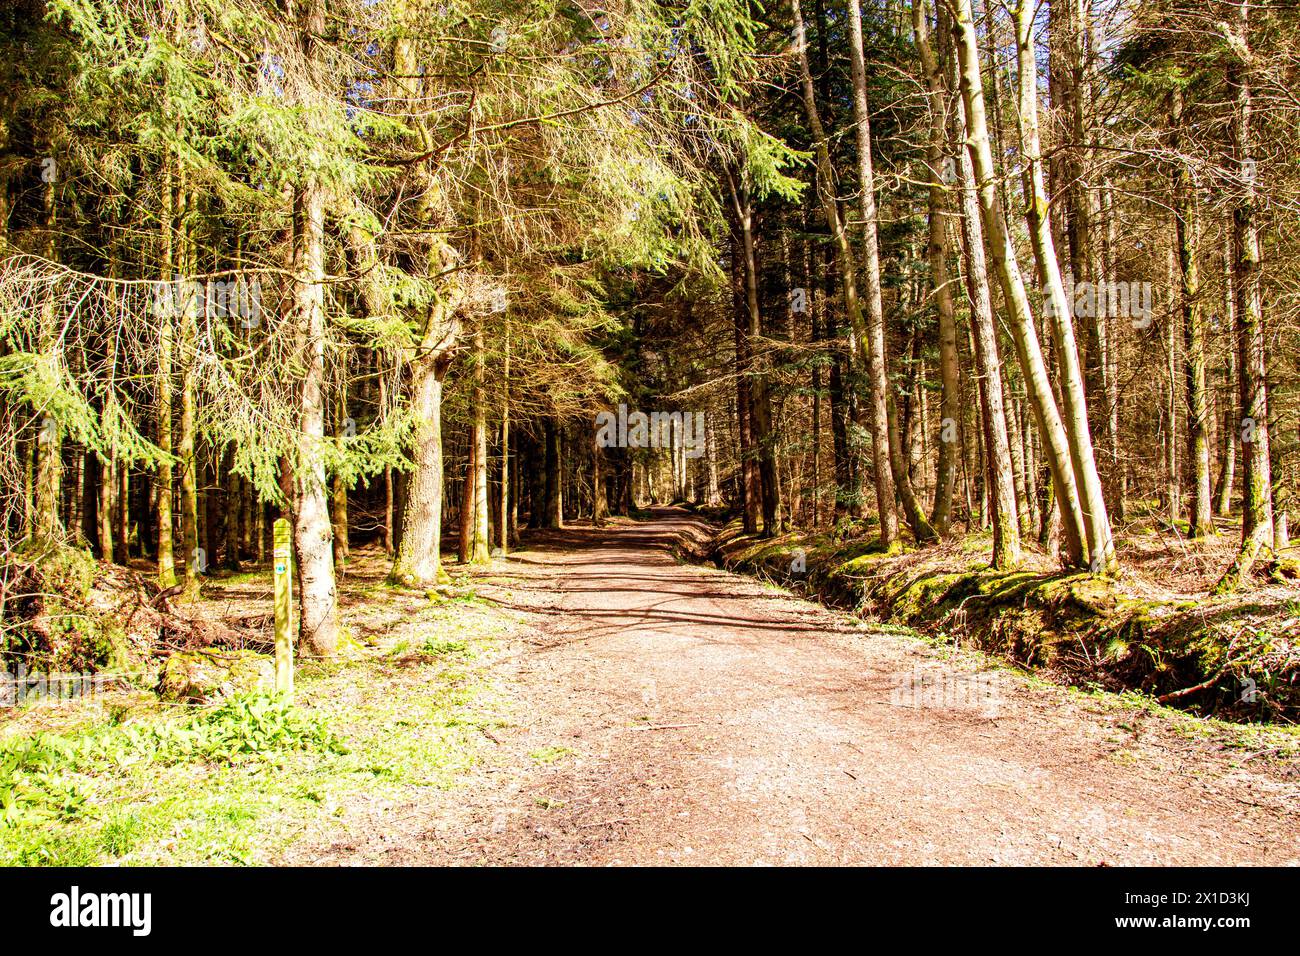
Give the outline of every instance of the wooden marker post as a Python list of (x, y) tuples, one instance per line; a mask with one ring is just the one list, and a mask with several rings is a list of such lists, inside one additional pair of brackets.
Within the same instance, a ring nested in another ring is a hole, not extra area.
[(273, 553), (275, 657), (275, 688), (277, 693), (293, 697), (293, 614), (291, 530), (289, 521), (280, 517), (274, 522)]

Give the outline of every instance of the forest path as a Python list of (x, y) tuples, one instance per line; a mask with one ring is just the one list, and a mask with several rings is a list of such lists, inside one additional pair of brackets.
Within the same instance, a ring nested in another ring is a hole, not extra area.
[[(648, 523), (548, 532), (481, 575), (477, 594), (520, 611), (532, 626), (522, 643), (502, 655), (491, 668), (510, 699), (510, 727), (492, 731), (482, 767), (433, 803), (384, 812), (368, 835), (328, 849), (315, 862), (515, 864), (1279, 864), (1300, 862), (1300, 793), (1295, 765), (1282, 765), (1186, 732), (1179, 721), (1029, 681), (1000, 669), (977, 671), (980, 658), (885, 632), (741, 576), (677, 562), (669, 549), (677, 535), (700, 532), (699, 520), (678, 509), (658, 509)], [(921, 707), (899, 691), (919, 668), (927, 675)]]

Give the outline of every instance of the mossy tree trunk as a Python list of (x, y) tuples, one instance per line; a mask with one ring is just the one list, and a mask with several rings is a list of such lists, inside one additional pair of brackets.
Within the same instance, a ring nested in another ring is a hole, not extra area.
[(1015, 10), (1019, 98), (1018, 116), (1022, 152), (1027, 171), (1029, 194), (1026, 212), (1032, 246), (1046, 301), (1050, 302), (1049, 319), (1060, 372), (1059, 386), (1064, 430), (1091, 567), (1095, 572), (1114, 571), (1117, 567), (1111, 529), (1092, 442), (1082, 370), (1074, 330), (1072, 303), (1067, 300), (1048, 216), (1048, 202), (1038, 123), (1038, 77), (1034, 36), (1034, 7), (1030, 0), (1019, 0)]
[(1206, 389), (1205, 330), (1200, 301), (1200, 284), (1196, 246), (1198, 227), (1197, 198), (1191, 179), (1188, 164), (1180, 159), (1183, 119), (1183, 91), (1176, 85), (1171, 95), (1171, 128), (1176, 164), (1174, 175), (1174, 221), (1180, 283), (1179, 296), (1183, 333), (1188, 459), (1186, 470), (1190, 506), (1190, 536), (1194, 538), (1212, 536), (1215, 532), (1212, 516), (1210, 462), (1208, 435), (1209, 411)]
[(967, 133), (966, 145), (977, 186), (981, 222), (988, 241), (988, 249), (1007, 307), (1009, 326), (1046, 459), (1058, 500), (1063, 499), (1065, 559), (1070, 566), (1085, 566), (1083, 515), (1079, 506), (1068, 443), (1055, 399), (1014, 247), (1007, 229), (999, 178), (994, 162), (985, 105), (978, 42), (969, 0), (947, 0), (956, 40), (962, 103)]
[(1021, 561), (1020, 522), (1004, 398), (1002, 374), (974, 177), (969, 156), (962, 154), (959, 161), (963, 206), (961, 222), (967, 293), (969, 297), (981, 424), (985, 453), (990, 517), (993, 530), (992, 566), (1000, 570), (1012, 568)]
[(1242, 497), (1243, 501), (1242, 543), (1238, 556), (1216, 586), (1217, 593), (1226, 593), (1241, 585), (1259, 559), (1270, 557), (1275, 543), (1268, 413), (1267, 364), (1261, 286), (1260, 246), (1257, 221), (1256, 168), (1253, 157), (1251, 56), (1249, 44), (1249, 2), (1240, 0), (1234, 25), (1226, 25), (1232, 58), (1227, 69), (1227, 82), (1234, 104), (1231, 128), (1231, 163), (1239, 183), (1233, 209), (1234, 282), (1238, 373), (1240, 402), (1239, 434), (1243, 451)]

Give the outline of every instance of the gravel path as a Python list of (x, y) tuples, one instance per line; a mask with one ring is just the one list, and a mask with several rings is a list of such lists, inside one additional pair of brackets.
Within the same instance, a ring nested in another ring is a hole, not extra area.
[(430, 864), (1300, 864), (1300, 774), (1297, 769), (1186, 731), (1185, 723), (1038, 684), (980, 663), (980, 658), (892, 635), (744, 577), (677, 562), (668, 547), (680, 535), (700, 534), (698, 521), (679, 509), (658, 509), (652, 521), (597, 530), (580, 528), (535, 537), (527, 550), (485, 571), (477, 593), (523, 614), (530, 625), (518, 646), (504, 650), (493, 669), (511, 702), (511, 727), (493, 731), (481, 769), (430, 804), (390, 809), (376, 817), (371, 831), (322, 850), (316, 862)]

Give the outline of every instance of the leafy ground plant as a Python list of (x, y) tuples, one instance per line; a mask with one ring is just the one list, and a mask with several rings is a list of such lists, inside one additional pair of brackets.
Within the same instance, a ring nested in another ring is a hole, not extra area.
[[(127, 725), (110, 723), (73, 736), (42, 732), (29, 737), (17, 736), (0, 741), (0, 827), (18, 836), (19, 859), (13, 862), (30, 862), (24, 854), (31, 848), (21, 836), (35, 827), (55, 827), (59, 824), (104, 822), (103, 806), (95, 799), (97, 782), (188, 763), (234, 766), (243, 762), (271, 760), (280, 753), (310, 750), (322, 755), (347, 753), (347, 748), (322, 717), (305, 712), (282, 699), (259, 695), (233, 697), (213, 707), (185, 714), (179, 719)], [(107, 836), (108, 848), (121, 845), (122, 822), (118, 819)]]
[[(267, 696), (238, 696), (201, 710), (165, 705), (140, 692), (77, 706), (38, 704), (0, 718), (0, 865), (262, 864), (300, 853), (296, 845), (329, 842), (376, 806), (420, 801), (429, 790), (451, 787), (477, 760), (487, 729), (501, 725), (504, 704), (485, 674), (497, 641), (514, 626), (514, 620), (489, 607), (430, 607), (421, 595), (393, 590), (354, 605), (348, 623), (366, 639), (345, 658), (327, 664), (306, 662), (299, 670), (295, 705)], [(260, 601), (259, 581), (238, 582), (220, 595), (223, 601), (240, 601), (244, 589)], [(401, 644), (419, 653), (394, 656), (392, 650)]]

